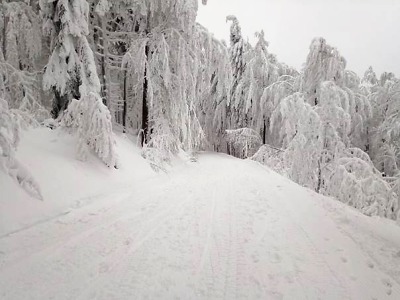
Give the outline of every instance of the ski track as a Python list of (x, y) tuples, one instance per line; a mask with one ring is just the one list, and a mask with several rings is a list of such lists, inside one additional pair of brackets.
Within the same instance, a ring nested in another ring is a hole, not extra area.
[(344, 213), (324, 202), (324, 198), (311, 193), (253, 162), (236, 160), (225, 156), (205, 154), (199, 157), (199, 163), (191, 163), (168, 175), (163, 174), (99, 198), (88, 205), (71, 209), (69, 213), (39, 223), (0, 238), (0, 299), (395, 299), (400, 299), (399, 272), (389, 264), (399, 262), (395, 256), (390, 260), (384, 260), (389, 250), (396, 254), (396, 246), (377, 236), (373, 236), (374, 243), (366, 243), (369, 234), (355, 223), (343, 222)]

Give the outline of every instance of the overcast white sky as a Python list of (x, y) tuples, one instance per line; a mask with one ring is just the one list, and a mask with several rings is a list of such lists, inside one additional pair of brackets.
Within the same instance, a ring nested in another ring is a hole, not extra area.
[(325, 38), (329, 44), (336, 47), (347, 60), (347, 68), (357, 72), (360, 76), (371, 64), (379, 76), (384, 71), (391, 71), (400, 77), (400, 0), (208, 0), (208, 5), (199, 7), (198, 22), (205, 26), (218, 38), (228, 41), (229, 37), (229, 25), (224, 21), (227, 15), (236, 15), (241, 25), (243, 35), (254, 43), (254, 33), (263, 29), (270, 44), (270, 51), (278, 56), (279, 60), (299, 69), (305, 61), (311, 41), (314, 37), (321, 36)]

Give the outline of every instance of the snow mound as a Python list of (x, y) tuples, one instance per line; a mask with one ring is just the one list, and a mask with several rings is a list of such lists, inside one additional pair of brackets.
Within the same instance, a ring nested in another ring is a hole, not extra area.
[(149, 165), (140, 155), (140, 150), (135, 146), (135, 142), (131, 140), (126, 136), (120, 135), (116, 136), (118, 155), (120, 159), (120, 169), (109, 168), (93, 155), (89, 157), (88, 161), (81, 161), (76, 159), (76, 138), (61, 129), (52, 130), (48, 128), (38, 128), (22, 132), (22, 136), (16, 157), (30, 172), (41, 187), (44, 201), (38, 201), (27, 194), (11, 179), (0, 171), (0, 236), (5, 234), (48, 219), (58, 215), (68, 213), (71, 209), (88, 204), (110, 191), (120, 189), (129, 188), (142, 178), (153, 176), (154, 174)]

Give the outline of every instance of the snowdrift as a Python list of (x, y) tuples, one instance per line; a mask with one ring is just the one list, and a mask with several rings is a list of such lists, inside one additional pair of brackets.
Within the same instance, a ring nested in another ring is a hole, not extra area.
[(27, 194), (10, 178), (0, 171), (0, 235), (17, 230), (62, 214), (67, 214), (72, 208), (76, 208), (94, 201), (100, 196), (115, 189), (130, 188), (140, 179), (155, 175), (148, 164), (140, 155), (140, 151), (135, 145), (135, 141), (121, 135), (116, 136), (120, 165), (120, 169), (109, 168), (92, 154), (87, 161), (81, 161), (76, 159), (76, 138), (61, 129), (52, 130), (48, 128), (38, 128), (22, 132), (21, 142), (18, 148), (17, 158), (31, 173), (41, 187), (44, 201), (38, 201)]

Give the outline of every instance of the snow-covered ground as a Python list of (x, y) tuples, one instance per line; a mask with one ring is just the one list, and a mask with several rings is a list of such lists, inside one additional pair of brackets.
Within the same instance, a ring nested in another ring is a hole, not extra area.
[(336, 201), (316, 194), (289, 181), (255, 162), (239, 160), (225, 155), (206, 153), (199, 155), (198, 162), (176, 161), (167, 174), (154, 172), (140, 156), (139, 151), (128, 138), (118, 137), (118, 148), (122, 168), (112, 171), (93, 158), (88, 163), (75, 160), (72, 138), (60, 132), (47, 129), (36, 129), (25, 133), (17, 157), (27, 166), (41, 185), (45, 201), (32, 200), (16, 187), (15, 183), (0, 173), (0, 299), (400, 299), (400, 227), (389, 220), (367, 217)]

